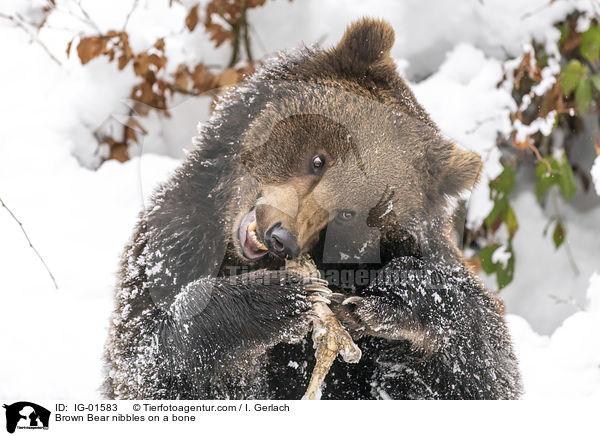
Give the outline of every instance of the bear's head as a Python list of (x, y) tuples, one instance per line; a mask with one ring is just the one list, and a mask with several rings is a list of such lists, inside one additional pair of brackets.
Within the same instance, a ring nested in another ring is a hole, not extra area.
[(400, 76), (390, 55), (395, 35), (390, 25), (380, 20), (364, 19), (350, 26), (340, 42), (332, 50), (305, 49), (283, 56), (269, 64), (249, 80), (249, 87), (242, 98), (249, 107), (250, 120), (242, 135), (239, 162), (241, 175), (232, 212), (231, 233), (238, 255), (248, 261), (258, 261), (269, 253), (279, 259), (293, 258), (318, 246), (322, 247), (323, 262), (377, 263), (384, 245), (419, 247), (422, 242), (425, 223), (433, 224), (437, 236), (447, 237), (450, 199), (473, 187), (480, 171), (481, 161), (476, 153), (464, 151), (442, 136)]

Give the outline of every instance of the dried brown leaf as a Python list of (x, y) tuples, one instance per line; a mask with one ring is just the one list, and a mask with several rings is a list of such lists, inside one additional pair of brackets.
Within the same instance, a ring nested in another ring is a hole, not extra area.
[(125, 162), (129, 160), (128, 147), (126, 143), (120, 142), (115, 142), (111, 145), (110, 143), (109, 146), (110, 146), (109, 159), (113, 159), (121, 162)]
[(188, 69), (184, 64), (180, 64), (177, 69), (174, 76), (174, 85), (178, 88), (187, 91), (189, 86), (189, 80), (191, 79), (191, 75)]
[(144, 75), (144, 79), (149, 83), (152, 85), (156, 82), (157, 79), (155, 74), (154, 71), (153, 71), (149, 69)]
[(142, 76), (148, 71), (150, 63), (149, 56), (146, 52), (142, 52), (135, 56), (134, 61), (134, 71), (137, 76)]
[(159, 56), (153, 53), (149, 55), (149, 62), (156, 67), (157, 72), (158, 71), (163, 68), (166, 65), (167, 59), (165, 56)]
[(130, 58), (125, 55), (122, 55), (118, 57), (118, 68), (119, 70), (123, 70), (128, 63), (130, 59)]
[(215, 75), (211, 73), (206, 65), (202, 64), (197, 64), (192, 74), (193, 88), (199, 92), (202, 93), (214, 88), (217, 81)]
[(540, 104), (540, 108), (538, 112), (538, 117), (545, 118), (551, 111), (555, 110), (559, 113), (563, 113), (565, 111), (564, 102), (564, 98), (561, 84), (559, 79), (557, 77), (557, 80), (550, 90), (545, 93)]
[(190, 32), (194, 30), (197, 25), (199, 21), (198, 9), (198, 5), (197, 4), (191, 8), (188, 14), (185, 19), (185, 24), (187, 28), (188, 28)]
[(163, 52), (164, 52), (165, 47), (165, 43), (164, 38), (160, 38), (155, 42), (154, 47), (155, 48), (160, 51)]
[(147, 130), (143, 127), (137, 119), (133, 117), (130, 117), (127, 122), (127, 127), (134, 130), (139, 133), (146, 134)]
[(233, 32), (224, 28), (220, 25), (215, 23), (205, 25), (206, 29), (210, 36), (210, 40), (215, 41), (215, 47), (219, 47), (221, 45), (225, 42), (231, 40), (233, 37)]
[(514, 80), (515, 88), (518, 89), (522, 86), (522, 79), (527, 77), (536, 82), (540, 82), (542, 78), (541, 74), (541, 70), (537, 64), (534, 57), (532, 52), (529, 51), (524, 54), (522, 59), (519, 65), (514, 72)]
[(566, 54), (578, 49), (581, 45), (582, 35), (575, 30), (574, 26), (570, 26), (569, 32), (566, 38), (561, 47), (561, 51)]
[(94, 37), (82, 38), (77, 47), (78, 55), (83, 66), (93, 59), (101, 55), (105, 51), (106, 47), (106, 39), (101, 37), (93, 36)]
[(148, 105), (152, 102), (154, 94), (151, 86), (148, 82), (144, 81), (137, 85), (132, 89), (132, 98), (140, 102)]
[(125, 139), (127, 142), (132, 141), (137, 143), (138, 141), (137, 135), (135, 131), (132, 129), (126, 126), (124, 129), (125, 133), (124, 135)]

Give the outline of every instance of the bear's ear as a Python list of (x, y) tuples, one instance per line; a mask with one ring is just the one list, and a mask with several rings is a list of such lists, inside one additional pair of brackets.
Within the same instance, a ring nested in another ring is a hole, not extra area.
[(390, 24), (383, 20), (370, 18), (364, 18), (351, 24), (346, 30), (341, 40), (333, 49), (331, 53), (342, 69), (354, 71), (358, 72), (363, 71), (376, 62), (383, 60), (390, 60), (390, 52), (395, 40), (394, 31)]
[(437, 169), (435, 176), (437, 179), (439, 192), (448, 196), (455, 196), (466, 190), (471, 190), (478, 181), (482, 165), (482, 161), (480, 155), (475, 152), (464, 150), (451, 143), (446, 142), (443, 151), (438, 148), (439, 155), (429, 157), (430, 163), (435, 162), (432, 166)]

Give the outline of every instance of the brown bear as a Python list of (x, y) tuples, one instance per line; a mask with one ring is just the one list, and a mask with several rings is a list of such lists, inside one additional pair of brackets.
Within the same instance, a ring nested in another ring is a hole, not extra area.
[(396, 71), (390, 52), (395, 37), (392, 28), (382, 20), (363, 19), (350, 26), (341, 40), (333, 49), (305, 48), (283, 54), (266, 64), (243, 84), (222, 97), (211, 120), (202, 127), (197, 146), (171, 178), (154, 193), (124, 254), (106, 353), (105, 395), (109, 398), (144, 399), (300, 399), (306, 389), (315, 358), (310, 336), (312, 279), (284, 269), (285, 261), (309, 254), (334, 293), (330, 307), (363, 352), (359, 363), (334, 362), (322, 390), (322, 398), (341, 399), (409, 398), (472, 399), (514, 399), (522, 392), (517, 363), (506, 327), (493, 298), (467, 268), (453, 239), (450, 223), (454, 198), (475, 184), (482, 164), (477, 154), (461, 150), (443, 136)]

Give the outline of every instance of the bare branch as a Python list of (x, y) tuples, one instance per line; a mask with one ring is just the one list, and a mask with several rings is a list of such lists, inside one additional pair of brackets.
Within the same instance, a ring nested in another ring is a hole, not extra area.
[[(570, 247), (569, 239), (565, 237), (564, 241), (565, 251), (571, 267), (575, 275), (578, 276), (580, 272)], [(561, 211), (558, 199), (558, 195), (555, 188), (551, 193), (552, 202), (554, 207), (556, 220), (560, 223), (563, 223), (564, 221)]]
[(85, 9), (83, 7), (81, 4), (81, 0), (80, 0), (76, 2), (76, 3), (88, 24), (92, 26), (99, 34), (103, 34), (99, 27), (92, 19)]
[(46, 52), (49, 56), (57, 65), (61, 66), (62, 64), (50, 51), (48, 47), (38, 38), (37, 32), (33, 32), (22, 22), (16, 17), (0, 13), (0, 18), (8, 20), (15, 24), (15, 26), (23, 30), (31, 37), (33, 41), (39, 44)]
[(6, 209), (13, 219), (19, 226), (25, 237), (29, 245), (40, 260), (44, 266), (49, 275), (53, 282), (55, 289), (58, 290), (58, 286), (54, 276), (50, 270), (48, 266), (42, 257), (32, 243), (29, 237), (22, 224), (4, 202), (0, 196), (0, 202), (2, 206)]
[(557, 0), (550, 0), (550, 1), (535, 8), (521, 15), (520, 20), (524, 20), (534, 15), (551, 6)]
[(126, 17), (125, 21), (123, 25), (122, 32), (125, 32), (126, 30), (127, 25), (132, 14), (137, 7), (138, 3), (139, 0), (134, 0), (131, 8)]

